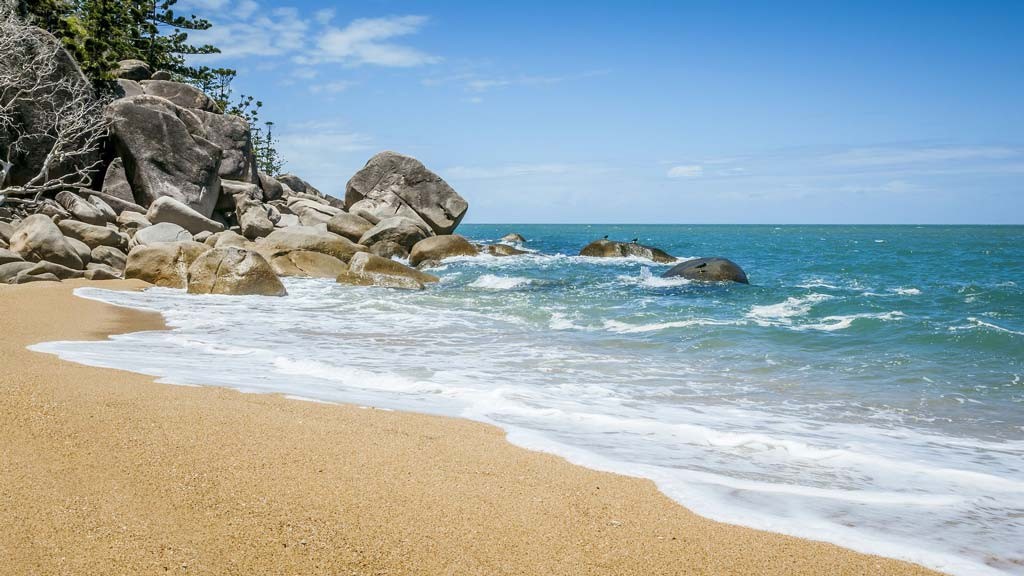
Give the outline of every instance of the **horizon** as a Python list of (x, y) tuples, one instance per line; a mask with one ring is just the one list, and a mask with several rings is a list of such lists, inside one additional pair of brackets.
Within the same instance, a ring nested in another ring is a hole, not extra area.
[(1024, 116), (1015, 97), (1024, 91), (1019, 55), (1024, 51), (1024, 5), (1002, 1), (964, 7), (942, 2), (868, 3), (856, 5), (802, 3), (784, 14), (769, 6), (656, 2), (634, 11), (609, 2), (579, 7), (526, 2), (511, 8), (463, 3), (427, 4), (387, 0), (359, 6), (334, 6), (326, 1), (179, 0), (178, 10), (210, 19), (214, 28), (189, 35), (222, 48), (219, 55), (194, 57), (195, 63), (236, 68), (235, 94), (253, 94), (265, 103), (262, 116), (275, 122), (286, 171), (300, 175), (325, 192), (343, 197), (346, 180), (376, 152), (390, 149), (417, 157), (471, 202), (465, 223), (596, 222), (629, 213), (636, 222), (714, 224), (1024, 224)]

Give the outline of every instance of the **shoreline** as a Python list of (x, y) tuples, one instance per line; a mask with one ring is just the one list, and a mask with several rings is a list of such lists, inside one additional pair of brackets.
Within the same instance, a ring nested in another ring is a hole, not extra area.
[(839, 546), (724, 524), (698, 516), (665, 496), (648, 480), (586, 469), (553, 455), (512, 446), (500, 428), (468, 420), (295, 400), (274, 394), (248, 394), (224, 388), (163, 385), (144, 375), (65, 362), (52, 355), (28, 351), (25, 346), (45, 341), (103, 339), (112, 334), (166, 328), (160, 314), (124, 308), (72, 296), (75, 287), (90, 285), (110, 289), (140, 289), (148, 285), (138, 281), (72, 282), (0, 287), (3, 370), (0, 381), (5, 400), (0, 411), (0, 459), (0, 563), (16, 573), (101, 573), (170, 571), (180, 573), (317, 573), (700, 574), (937, 574), (908, 562), (861, 554)]

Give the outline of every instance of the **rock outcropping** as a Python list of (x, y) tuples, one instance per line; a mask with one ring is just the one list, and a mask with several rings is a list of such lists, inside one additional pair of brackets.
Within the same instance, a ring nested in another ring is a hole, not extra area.
[(750, 284), (746, 274), (740, 266), (728, 259), (719, 257), (711, 257), (688, 260), (676, 265), (663, 274), (664, 278), (681, 277), (696, 281), (717, 282), (726, 282), (731, 281), (746, 284)]

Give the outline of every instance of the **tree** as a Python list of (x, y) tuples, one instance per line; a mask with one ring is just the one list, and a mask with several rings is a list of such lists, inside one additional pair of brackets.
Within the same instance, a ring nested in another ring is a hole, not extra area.
[(153, 68), (166, 70), (188, 81), (200, 81), (211, 72), (210, 68), (203, 66), (195, 67), (187, 64), (185, 57), (190, 55), (213, 54), (221, 52), (214, 46), (206, 44), (196, 46), (188, 42), (188, 30), (208, 30), (212, 25), (209, 21), (193, 15), (187, 17), (176, 15), (172, 8), (178, 0), (144, 0), (134, 2), (142, 19), (138, 22), (143, 33), (144, 43), (141, 52), (141, 59), (150, 64)]

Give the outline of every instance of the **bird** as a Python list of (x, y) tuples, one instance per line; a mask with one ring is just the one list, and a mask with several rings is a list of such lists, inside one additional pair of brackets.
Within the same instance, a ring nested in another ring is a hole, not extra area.
[(634, 244), (637, 244), (638, 242), (638, 238), (633, 238), (631, 242)]
[(607, 234), (603, 236), (603, 239), (607, 240), (609, 238), (609, 234), (608, 236)]

